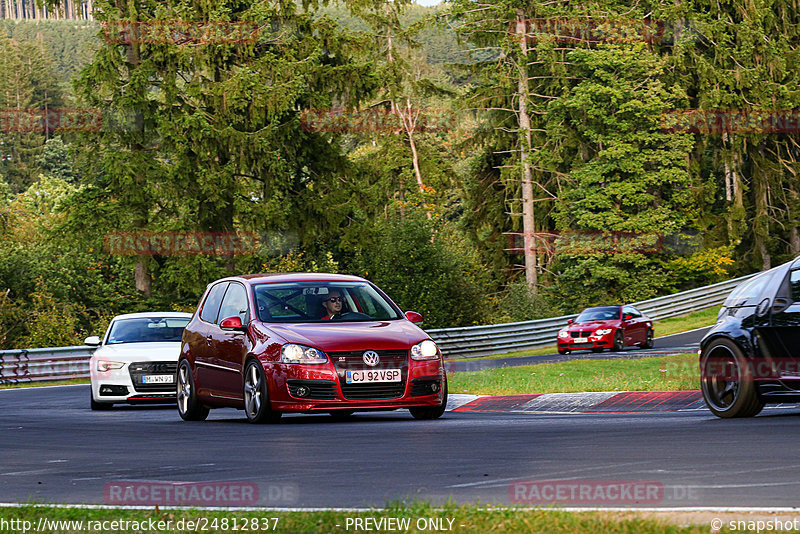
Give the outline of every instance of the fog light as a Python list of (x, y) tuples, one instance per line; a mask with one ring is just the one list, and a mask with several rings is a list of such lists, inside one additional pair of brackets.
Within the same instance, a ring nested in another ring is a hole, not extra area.
[(439, 384), (437, 383), (433, 383), (431, 386), (431, 390), (433, 393), (437, 393), (439, 390)]
[(299, 386), (296, 390), (296, 396), (300, 397), (304, 397), (308, 395), (309, 394), (309, 390), (310, 389), (305, 386)]

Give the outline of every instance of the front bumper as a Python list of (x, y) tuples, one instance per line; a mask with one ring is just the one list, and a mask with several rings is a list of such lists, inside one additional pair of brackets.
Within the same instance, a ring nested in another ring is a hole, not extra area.
[[(112, 404), (117, 403), (142, 404), (161, 404), (174, 402), (176, 397), (176, 362), (160, 361), (148, 362), (148, 361), (125, 363), (123, 367), (107, 371), (97, 371), (96, 363), (93, 359), (90, 363), (90, 372), (92, 395), (95, 402)], [(165, 376), (172, 375), (171, 383), (145, 383), (152, 376)]]
[(609, 349), (613, 347), (614, 343), (614, 330), (610, 333), (602, 335), (596, 335), (592, 334), (584, 338), (587, 341), (575, 342), (576, 339), (571, 336), (563, 338), (557, 338), (558, 350), (580, 350), (600, 348)]
[(302, 365), (273, 364), (272, 371), (274, 391), (270, 391), (271, 403), (274, 410), (285, 412), (309, 412), (339, 410), (371, 410), (437, 406), (443, 402), (446, 378), (442, 360), (418, 361), (407, 359), (402, 371), (402, 380), (398, 382), (382, 382), (352, 385), (346, 382), (346, 370), (333, 363), (318, 366)]

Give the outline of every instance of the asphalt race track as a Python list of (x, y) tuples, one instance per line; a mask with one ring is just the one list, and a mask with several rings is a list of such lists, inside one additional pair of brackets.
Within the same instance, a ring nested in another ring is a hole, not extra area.
[[(704, 410), (675, 413), (572, 415), (549, 415), (448, 412), (438, 421), (416, 421), (405, 411), (355, 415), (350, 421), (336, 422), (329, 416), (287, 416), (277, 425), (249, 426), (241, 412), (230, 409), (213, 411), (207, 422), (183, 423), (174, 408), (122, 407), (109, 412), (92, 412), (88, 406), (88, 385), (0, 390), (0, 502), (107, 503), (103, 488), (123, 481), (200, 482), (246, 482), (258, 484), (258, 505), (284, 507), (356, 507), (385, 505), (388, 500), (413, 499), (510, 504), (509, 486), (516, 481), (648, 481), (664, 487), (659, 501), (642, 503), (647, 506), (795, 506), (800, 492), (800, 464), (796, 452), (800, 409), (766, 409), (759, 417), (743, 420), (719, 420)], [(588, 504), (614, 506), (613, 501)]]

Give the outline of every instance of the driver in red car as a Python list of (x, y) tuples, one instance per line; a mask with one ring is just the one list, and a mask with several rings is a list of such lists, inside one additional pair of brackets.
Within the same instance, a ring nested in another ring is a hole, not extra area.
[(322, 305), (325, 309), (327, 313), (321, 320), (330, 320), (341, 314), (343, 303), (343, 299), (340, 292), (337, 290), (332, 290), (322, 301)]

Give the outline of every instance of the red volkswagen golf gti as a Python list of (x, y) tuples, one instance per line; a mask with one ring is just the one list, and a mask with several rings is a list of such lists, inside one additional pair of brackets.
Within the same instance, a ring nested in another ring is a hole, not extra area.
[(442, 416), (447, 402), (447, 381), (441, 352), (427, 334), (414, 323), (421, 323), (422, 317), (414, 312), (403, 313), (381, 290), (367, 280), (354, 276), (312, 273), (250, 275), (225, 278), (209, 285), (184, 333), (177, 375), (177, 403), (180, 416), (185, 420), (204, 420), (212, 407), (232, 407), (244, 410), (251, 423), (276, 422), (283, 413), (312, 413), (327, 412), (340, 417), (359, 411), (407, 408), (417, 419), (433, 419)]

